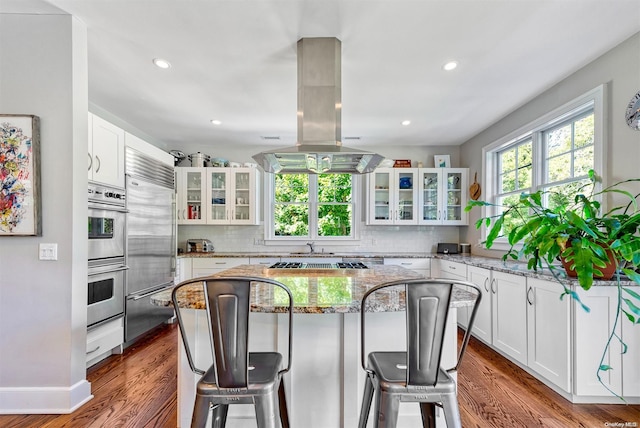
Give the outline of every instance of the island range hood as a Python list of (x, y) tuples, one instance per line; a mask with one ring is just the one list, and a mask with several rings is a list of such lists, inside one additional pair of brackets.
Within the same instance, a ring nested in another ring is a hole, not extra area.
[(337, 38), (303, 38), (297, 42), (298, 74), (298, 141), (296, 146), (261, 152), (252, 157), (266, 172), (277, 173), (345, 173), (362, 174), (372, 172), (384, 158), (378, 154), (346, 147), (341, 144), (341, 43)]

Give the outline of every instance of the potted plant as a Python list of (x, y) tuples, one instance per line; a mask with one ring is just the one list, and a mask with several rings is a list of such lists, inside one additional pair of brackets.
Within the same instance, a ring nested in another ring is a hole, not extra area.
[[(625, 183), (640, 182), (640, 178), (624, 180), (600, 190), (596, 186), (601, 180), (594, 171), (590, 169), (587, 183), (577, 188), (573, 198), (555, 191), (541, 190), (531, 193), (522, 193), (515, 202), (500, 206), (484, 201), (470, 201), (466, 208), (467, 212), (477, 206), (500, 208), (496, 214), (480, 218), (475, 224), (477, 229), (485, 225), (488, 229), (485, 246), (490, 249), (498, 237), (506, 237), (510, 247), (501, 259), (527, 260), (527, 269), (537, 270), (547, 268), (564, 289), (561, 298), (568, 294), (582, 305), (585, 310), (589, 310), (580, 300), (578, 295), (568, 284), (567, 276), (576, 276), (579, 286), (585, 290), (589, 290), (595, 278), (615, 279), (618, 292), (618, 310), (614, 326), (607, 342), (597, 375), (600, 381), (600, 372), (611, 368), (603, 363), (608, 348), (614, 337), (620, 341), (624, 353), (627, 345), (614, 332), (621, 314), (634, 324), (640, 324), (640, 295), (630, 288), (621, 286), (620, 276), (624, 275), (634, 282), (640, 285), (640, 273), (635, 269), (640, 268), (640, 212), (637, 200), (640, 194), (635, 195), (624, 189)], [(603, 213), (599, 199), (609, 195), (616, 195), (625, 199), (625, 203)], [(507, 233), (502, 232), (507, 224), (511, 227)], [(561, 261), (562, 266), (557, 265), (556, 261)], [(560, 272), (564, 266), (566, 274)]]

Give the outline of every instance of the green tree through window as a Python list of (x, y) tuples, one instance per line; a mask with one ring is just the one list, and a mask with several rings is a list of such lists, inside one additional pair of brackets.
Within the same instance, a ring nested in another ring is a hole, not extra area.
[(353, 232), (353, 177), (349, 174), (320, 174), (316, 175), (298, 174), (275, 174), (274, 181), (274, 199), (273, 206), (274, 236), (279, 237), (351, 237)]

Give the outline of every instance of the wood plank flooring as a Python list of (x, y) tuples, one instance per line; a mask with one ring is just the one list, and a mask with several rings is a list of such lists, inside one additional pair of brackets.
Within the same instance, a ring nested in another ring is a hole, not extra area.
[[(176, 387), (178, 330), (176, 325), (166, 325), (153, 332), (147, 339), (125, 350), (124, 354), (113, 356), (89, 369), (87, 376), (95, 398), (71, 415), (0, 415), (0, 427), (5, 428), (175, 428), (177, 417)], [(640, 405), (597, 405), (571, 404), (528, 374), (475, 339), (471, 339), (459, 376), (459, 400), (463, 427), (494, 427), (498, 428), (529, 427), (559, 428), (578, 427), (590, 428), (619, 426), (625, 428), (640, 427)]]

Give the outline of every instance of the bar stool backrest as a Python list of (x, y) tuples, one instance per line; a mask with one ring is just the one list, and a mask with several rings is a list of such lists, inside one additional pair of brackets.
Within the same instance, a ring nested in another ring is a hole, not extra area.
[(435, 385), (437, 381), (440, 365), (444, 335), (452, 290), (452, 284), (432, 283), (423, 283), (406, 284), (407, 349), (407, 385)]
[(205, 281), (205, 299), (207, 306), (208, 321), (214, 353), (217, 380), (216, 384), (223, 388), (243, 388), (247, 386), (248, 376), (248, 330), (250, 306), (250, 281), (227, 278)]

